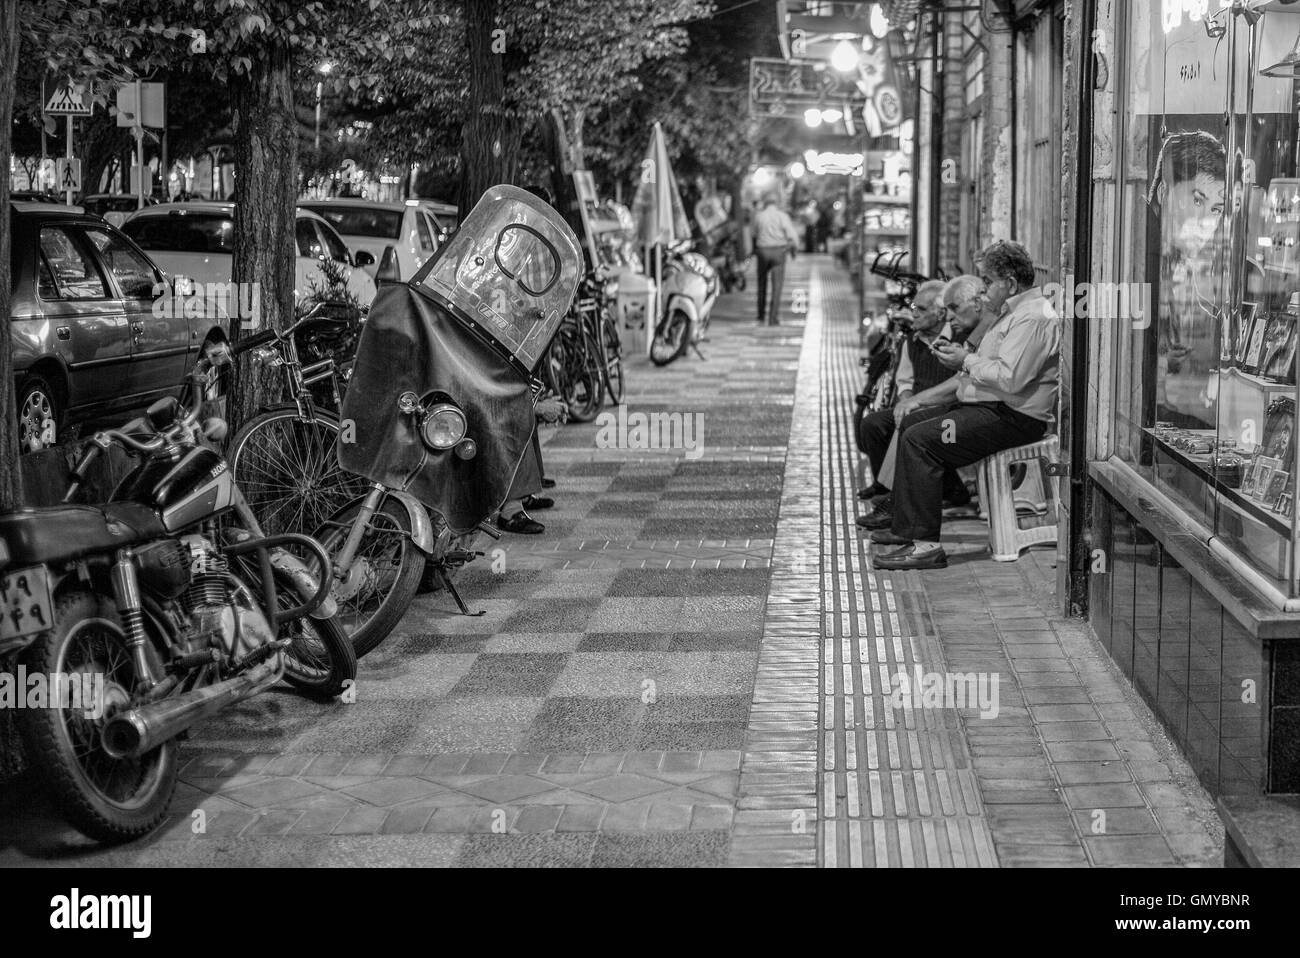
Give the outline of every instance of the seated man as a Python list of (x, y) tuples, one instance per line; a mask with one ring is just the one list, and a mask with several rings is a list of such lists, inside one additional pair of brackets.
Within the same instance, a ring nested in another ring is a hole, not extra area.
[[(944, 282), (932, 280), (921, 284), (913, 298), (909, 333), (903, 342), (895, 377), (897, 404), (950, 378), (955, 373), (938, 361), (931, 348), (940, 339), (954, 340), (953, 326), (945, 321)], [(874, 483), (859, 496), (865, 498), (871, 494), (880, 495), (870, 515), (858, 517), (857, 524), (867, 529), (885, 529), (891, 524), (889, 490), (892, 486), (891, 477), (884, 475), (883, 466), (897, 429), (894, 409), (882, 409), (864, 416), (860, 424), (860, 443), (869, 458)], [(964, 487), (953, 472), (950, 492), (955, 504), (963, 504), (970, 499)]]
[(1052, 423), (1058, 391), (1059, 319), (1051, 303), (1035, 285), (1032, 260), (1022, 245), (998, 240), (983, 252), (979, 266), (988, 304), (997, 316), (974, 353), (959, 345), (936, 347), (935, 353), (945, 365), (961, 370), (958, 375), (898, 404), (899, 439), (892, 527), (873, 534), (872, 541), (896, 547), (875, 557), (877, 569), (923, 569), (947, 567), (947, 559), (939, 540), (945, 471), (978, 462), (995, 452), (1041, 440)]

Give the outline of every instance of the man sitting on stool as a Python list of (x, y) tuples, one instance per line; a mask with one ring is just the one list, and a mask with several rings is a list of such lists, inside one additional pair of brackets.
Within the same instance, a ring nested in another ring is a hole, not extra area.
[(960, 371), (958, 375), (899, 403), (900, 435), (896, 473), (896, 494), (891, 530), (874, 532), (872, 541), (896, 547), (875, 557), (875, 567), (885, 569), (926, 569), (947, 567), (946, 556), (939, 542), (945, 473), (1006, 449), (1035, 442), (1045, 435), (1054, 417), (1059, 375), (1059, 318), (1051, 303), (1034, 284), (1034, 269), (1028, 252), (1018, 243), (999, 241), (986, 248), (979, 261), (979, 274), (985, 285), (987, 301), (998, 317), (973, 353), (959, 345), (939, 345), (934, 352), (944, 364)]
[[(925, 391), (952, 377), (955, 371), (943, 366), (931, 348), (940, 340), (961, 341), (965, 335), (955, 333), (953, 324), (944, 320), (947, 309), (944, 301), (945, 283), (937, 279), (922, 283), (913, 297), (910, 334), (904, 340), (896, 374), (896, 407), (916, 393)], [(877, 496), (872, 513), (856, 519), (858, 526), (870, 529), (887, 529), (892, 523), (892, 476), (885, 465), (897, 425), (895, 408), (878, 410), (864, 417), (860, 425), (860, 438), (871, 465), (873, 485), (859, 495), (864, 498), (873, 493)], [(954, 470), (945, 476), (945, 496), (953, 507), (965, 505), (971, 498)]]

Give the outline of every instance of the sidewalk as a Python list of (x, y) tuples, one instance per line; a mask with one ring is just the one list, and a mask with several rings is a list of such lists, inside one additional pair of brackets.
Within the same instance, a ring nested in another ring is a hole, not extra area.
[[(1209, 800), (1083, 625), (1052, 612), (1050, 550), (1034, 551), (1013, 564), (992, 563), (980, 522), (954, 523), (948, 570), (932, 573), (876, 574), (855, 524), (858, 457), (852, 441), (850, 396), (858, 381), (855, 301), (843, 272), (828, 258), (800, 256), (787, 271), (787, 291), (807, 290), (810, 312), (771, 329), (754, 326), (753, 291), (720, 299), (704, 354), (656, 370), (641, 356), (630, 363), (627, 413), (703, 414), (701, 449), (601, 448), (598, 422), (544, 432), (546, 471), (559, 482), (543, 537), (505, 536), (457, 580), (475, 617), (459, 616), (446, 596), (420, 597), (392, 637), (361, 663), (356, 704), (318, 705), (279, 691), (254, 698), (195, 731), (182, 750), (182, 778), (168, 826), (145, 842), (107, 851), (94, 848), (39, 810), (31, 793), (0, 789), (0, 865), (822, 865), (1219, 864), (1222, 840)], [(886, 708), (884, 681), (918, 664), (925, 672), (990, 671), (999, 676), (999, 715), (981, 720), (978, 710)]]

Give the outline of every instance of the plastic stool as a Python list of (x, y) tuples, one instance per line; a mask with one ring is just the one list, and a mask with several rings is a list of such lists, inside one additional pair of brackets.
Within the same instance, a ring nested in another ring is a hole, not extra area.
[[(978, 481), (982, 509), (988, 516), (990, 545), (994, 561), (1016, 561), (1024, 549), (1032, 545), (1056, 542), (1058, 497), (1055, 479), (1047, 475), (1044, 459), (1056, 460), (1060, 442), (1055, 435), (1038, 442), (1004, 450), (978, 462)], [(1018, 489), (1012, 487), (1011, 465), (1018, 462), (1026, 462), (1026, 474)], [(1031, 514), (1025, 517), (1017, 514), (1022, 510)]]

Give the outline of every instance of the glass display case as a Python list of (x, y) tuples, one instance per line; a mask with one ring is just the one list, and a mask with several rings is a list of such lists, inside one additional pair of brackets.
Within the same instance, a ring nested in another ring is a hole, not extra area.
[(1274, 1), (1235, 12), (1212, 3), (1201, 17), (1171, 16), (1168, 4), (1128, 4), (1117, 49), (1119, 136), (1115, 162), (1121, 166), (1117, 258), (1105, 271), (1122, 281), (1092, 293), (1095, 316), (1115, 321), (1114, 451), (1209, 533), (1211, 548), (1258, 585), (1287, 599), (1300, 598), (1300, 567), (1297, 563), (1296, 475), (1300, 473), (1296, 395), (1300, 369), (1296, 330), (1300, 320), (1300, 141), (1296, 131), (1300, 103), (1300, 8)]

